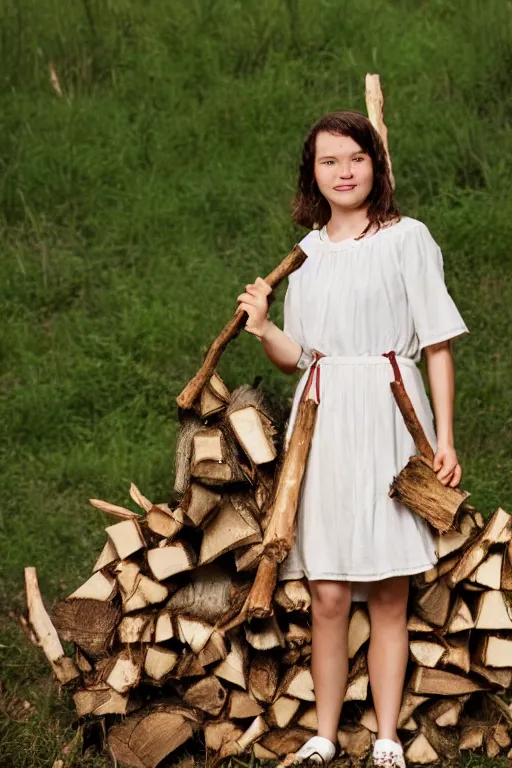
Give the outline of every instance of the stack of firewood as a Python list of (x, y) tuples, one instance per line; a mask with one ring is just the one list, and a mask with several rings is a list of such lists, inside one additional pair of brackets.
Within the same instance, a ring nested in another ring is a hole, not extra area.
[[(140, 513), (95, 499), (90, 503), (118, 520), (106, 528), (108, 538), (93, 567), (93, 575), (54, 609), (51, 623), (42, 605), (33, 568), (26, 572), (29, 619), (61, 682), (71, 684), (78, 718), (104, 720), (110, 754), (120, 767), (152, 768), (194, 736), (209, 752), (224, 756), (251, 751), (259, 758), (275, 758), (297, 749), (316, 731), (313, 683), (309, 664), (311, 651), (310, 598), (306, 581), (290, 581), (277, 584), (270, 617), (240, 620), (261, 557), (282, 451), (276, 427), (259, 390), (245, 385), (230, 393), (216, 372), (209, 379), (193, 409), (184, 413), (176, 455), (176, 504), (152, 504), (133, 484), (129, 492)], [(510, 732), (512, 708), (506, 697), (512, 681), (512, 609), (507, 600), (512, 592), (512, 518), (499, 508), (486, 525), (479, 512), (465, 503), (459, 515), (459, 529), (439, 537), (439, 566), (414, 579), (410, 609), (410, 667), (399, 724), (408, 762), (428, 764), (455, 756), (459, 749), (483, 749), (488, 756), (512, 755)], [(354, 604), (349, 625), (350, 673), (338, 739), (343, 752), (356, 761), (369, 753), (378, 727), (371, 701), (366, 655), (371, 626), (365, 605)], [(59, 639), (75, 643), (75, 659), (65, 657)]]

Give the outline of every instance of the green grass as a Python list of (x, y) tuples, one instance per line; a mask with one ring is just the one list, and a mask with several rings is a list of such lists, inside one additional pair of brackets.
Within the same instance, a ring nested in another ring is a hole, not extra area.
[[(126, 505), (131, 480), (156, 502), (168, 498), (173, 482), (173, 460), (177, 421), (175, 398), (199, 366), (205, 348), (232, 313), (244, 284), (268, 273), (302, 235), (288, 217), (305, 130), (326, 110), (345, 107), (364, 110), (364, 75), (368, 71), (381, 74), (398, 201), (404, 213), (425, 220), (444, 251), (447, 284), (472, 333), (453, 347), (457, 373), (456, 446), (473, 503), (487, 515), (499, 505), (512, 511), (512, 400), (508, 394), (512, 377), (512, 220), (508, 161), (512, 150), (511, 4), (500, 0), (395, 0), (286, 0), (102, 1), (19, 0), (0, 9), (0, 296), (0, 468), (2, 495), (0, 514), (0, 587), (4, 712), (0, 735), (3, 764), (20, 768), (48, 766), (71, 737), (72, 707), (67, 694), (59, 699), (41, 654), (28, 643), (15, 617), (23, 610), (23, 566), (37, 565), (41, 589), (50, 604), (83, 582), (103, 540), (106, 520), (86, 503), (91, 495)], [(265, 392), (284, 408), (296, 382), (273, 368), (249, 334), (243, 334), (224, 355), (219, 370), (230, 387), (262, 375)], [(64, 95), (60, 98), (49, 83), (48, 62), (55, 66)], [(18, 698), (35, 706), (18, 723)], [(271, 311), (276, 323), (282, 319), (282, 289)], [(105, 764), (104, 758), (90, 759), (96, 768)], [(472, 765), (499, 765), (479, 758)]]

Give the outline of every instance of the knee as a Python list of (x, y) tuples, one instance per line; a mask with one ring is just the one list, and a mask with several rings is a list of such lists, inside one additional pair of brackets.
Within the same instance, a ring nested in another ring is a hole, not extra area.
[(407, 622), (407, 610), (409, 586), (409, 577), (397, 577), (394, 579), (385, 580), (382, 582), (375, 582), (372, 587), (368, 600), (368, 608), (371, 621), (383, 619), (387, 622)]
[(352, 599), (351, 584), (347, 582), (311, 582), (310, 587), (312, 598), (312, 613), (314, 617), (328, 619), (334, 619), (341, 618), (349, 615)]

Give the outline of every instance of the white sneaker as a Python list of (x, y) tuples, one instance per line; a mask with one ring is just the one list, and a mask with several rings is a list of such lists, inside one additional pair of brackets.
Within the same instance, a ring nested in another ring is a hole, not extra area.
[(288, 754), (277, 768), (285, 768), (288, 766), (308, 760), (312, 762), (319, 763), (325, 766), (332, 761), (336, 752), (336, 745), (326, 738), (319, 736), (314, 736), (307, 741), (297, 752)]
[(406, 765), (402, 745), (390, 739), (377, 739), (374, 746), (373, 755), (373, 763), (375, 768), (406, 768)]

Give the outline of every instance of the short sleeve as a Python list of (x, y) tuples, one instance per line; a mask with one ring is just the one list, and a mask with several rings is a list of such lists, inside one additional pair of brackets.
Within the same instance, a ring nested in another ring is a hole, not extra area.
[(445, 285), (443, 258), (441, 250), (428, 229), (421, 221), (405, 234), (401, 254), (401, 269), (407, 296), (420, 349), (433, 344), (455, 338), (469, 331)]
[(301, 354), (297, 362), (296, 367), (300, 369), (306, 369), (313, 361), (314, 357), (310, 350), (308, 350), (305, 342), (300, 314), (300, 305), (297, 285), (290, 274), (288, 281), (288, 285), (284, 300), (283, 315), (283, 330), (286, 335), (300, 345), (302, 349)]

